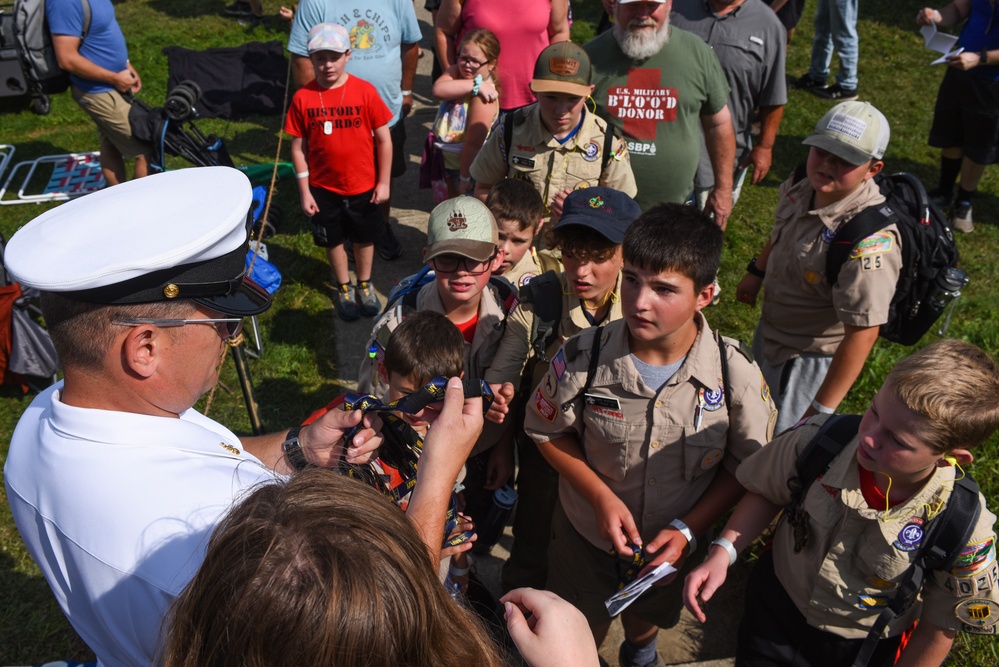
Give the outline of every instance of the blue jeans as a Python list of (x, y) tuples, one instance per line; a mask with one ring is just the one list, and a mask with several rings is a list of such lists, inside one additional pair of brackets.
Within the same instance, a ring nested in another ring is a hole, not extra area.
[(836, 76), (836, 83), (847, 89), (856, 89), (858, 84), (857, 71), (859, 52), (859, 41), (857, 26), (859, 0), (818, 0), (818, 5), (814, 20), (815, 35), (813, 43), (809, 76), (815, 80), (824, 81), (828, 79), (833, 50), (839, 54), (840, 66)]

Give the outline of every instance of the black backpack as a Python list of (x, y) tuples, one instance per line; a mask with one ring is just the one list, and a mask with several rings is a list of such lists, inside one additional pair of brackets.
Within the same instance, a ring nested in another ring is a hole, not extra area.
[[(59, 68), (45, 14), (45, 0), (14, 0), (14, 27), (21, 65), (34, 93), (53, 94), (68, 90), (70, 83), (68, 76)], [(83, 12), (82, 39), (88, 34), (91, 26), (92, 12), (89, 0), (80, 0)]]
[[(859, 651), (852, 667), (865, 667), (889, 622), (909, 608), (918, 595), (927, 572), (931, 570), (950, 571), (970, 538), (980, 514), (979, 486), (968, 474), (955, 480), (953, 490), (944, 509), (928, 523), (923, 541), (913, 562), (903, 575), (894, 596), (875, 621)], [(802, 505), (810, 485), (824, 474), (835, 458), (857, 434), (862, 417), (858, 415), (834, 415), (827, 420), (805, 447), (796, 462), (797, 475), (787, 482), (793, 498), (783, 513), (793, 529), (796, 553), (804, 547), (808, 539), (808, 517)]]
[(931, 201), (921, 181), (911, 174), (902, 172), (889, 175), (877, 174), (875, 180), (886, 199), (884, 204), (867, 208), (839, 228), (830, 244), (826, 261), (826, 277), (829, 285), (835, 285), (841, 268), (859, 242), (893, 223), (897, 226), (901, 238), (902, 268), (898, 278), (887, 321), (880, 327), (880, 336), (903, 345), (914, 345), (929, 330), (949, 305), (954, 303), (970, 280), (966, 273), (958, 267), (958, 252), (950, 226), (942, 211)]

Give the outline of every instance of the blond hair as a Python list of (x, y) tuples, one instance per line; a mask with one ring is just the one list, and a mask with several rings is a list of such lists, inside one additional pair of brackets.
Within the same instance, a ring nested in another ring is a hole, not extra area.
[(926, 419), (926, 432), (922, 440), (936, 453), (944, 453), (957, 448), (970, 449), (981, 444), (999, 428), (999, 366), (993, 358), (975, 345), (956, 339), (942, 339), (899, 361), (889, 373), (883, 387), (910, 409)]

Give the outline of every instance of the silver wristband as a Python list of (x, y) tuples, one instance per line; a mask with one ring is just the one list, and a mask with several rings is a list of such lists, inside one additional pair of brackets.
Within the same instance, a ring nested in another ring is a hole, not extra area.
[(688, 526), (680, 519), (675, 519), (670, 522), (669, 526), (674, 528), (680, 532), (688, 541), (690, 550), (691, 553), (695, 551), (697, 546), (697, 540)]
[(736, 561), (738, 557), (738, 553), (731, 541), (722, 537), (720, 537), (711, 542), (711, 545), (716, 545), (721, 547), (728, 553), (729, 559), (729, 567), (731, 567)]

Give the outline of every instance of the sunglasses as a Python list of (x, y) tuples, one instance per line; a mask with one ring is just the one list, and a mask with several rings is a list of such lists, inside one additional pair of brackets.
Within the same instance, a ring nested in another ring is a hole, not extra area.
[(243, 318), (214, 318), (192, 319), (164, 318), (120, 318), (114, 321), (114, 324), (126, 326), (135, 326), (147, 324), (163, 328), (184, 326), (190, 324), (212, 324), (223, 341), (227, 340), (238, 335), (242, 329)]
[(458, 255), (449, 254), (437, 256), (429, 262), (438, 273), (456, 273), (460, 270), (470, 275), (480, 275), (489, 271), (492, 262), (496, 256), (496, 252), (485, 260), (481, 261)]

